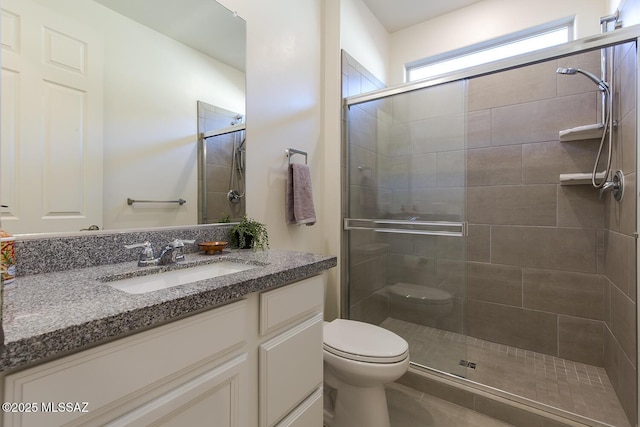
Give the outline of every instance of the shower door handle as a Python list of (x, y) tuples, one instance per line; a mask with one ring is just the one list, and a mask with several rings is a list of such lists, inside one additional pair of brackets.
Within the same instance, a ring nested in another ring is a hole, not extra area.
[(462, 237), (468, 235), (468, 222), (434, 221), (402, 220), (371, 219), (344, 218), (344, 230), (365, 230), (383, 233), (422, 235), (443, 236)]

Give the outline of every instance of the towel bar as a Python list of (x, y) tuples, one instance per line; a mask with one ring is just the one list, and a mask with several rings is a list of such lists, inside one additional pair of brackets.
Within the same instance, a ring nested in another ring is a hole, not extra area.
[(182, 199), (176, 200), (160, 201), (154, 200), (136, 200), (129, 198), (127, 198), (127, 203), (128, 205), (132, 205), (134, 203), (176, 203), (180, 205), (181, 206), (186, 203), (186, 200)]
[(305, 159), (305, 164), (307, 164), (307, 160), (308, 156), (307, 152), (291, 148), (289, 148), (285, 150), (285, 154), (288, 158), (288, 162), (290, 166), (291, 162), (291, 156), (298, 154), (303, 155)]

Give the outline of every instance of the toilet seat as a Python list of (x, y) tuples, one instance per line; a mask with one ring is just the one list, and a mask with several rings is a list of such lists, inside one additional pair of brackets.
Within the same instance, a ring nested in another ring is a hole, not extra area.
[(402, 282), (398, 282), (388, 288), (389, 293), (393, 296), (417, 304), (442, 305), (450, 303), (452, 298), (451, 294), (441, 289), (409, 283)]
[(324, 326), (324, 333), (323, 346), (325, 350), (337, 356), (356, 361), (362, 362), (383, 364), (400, 362), (408, 357), (408, 343), (401, 337), (383, 328), (367, 323), (343, 319), (336, 319)]

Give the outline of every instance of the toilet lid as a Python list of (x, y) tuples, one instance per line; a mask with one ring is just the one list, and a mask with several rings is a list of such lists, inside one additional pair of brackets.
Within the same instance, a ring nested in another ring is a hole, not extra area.
[(389, 292), (395, 296), (419, 303), (420, 302), (427, 304), (442, 304), (449, 303), (452, 297), (450, 293), (440, 289), (427, 286), (409, 283), (399, 282), (389, 287)]
[(374, 363), (393, 363), (401, 361), (408, 357), (408, 343), (401, 337), (383, 328), (367, 323), (343, 319), (337, 319), (324, 326), (324, 349), (338, 356), (353, 360)]

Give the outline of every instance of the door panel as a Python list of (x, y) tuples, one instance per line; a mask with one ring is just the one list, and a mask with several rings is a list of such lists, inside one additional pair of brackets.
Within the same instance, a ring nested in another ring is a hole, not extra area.
[(348, 234), (348, 318), (380, 325), (408, 340), (412, 362), (457, 375), (465, 375), (466, 347), (463, 342), (445, 342), (441, 338), (456, 334), (463, 337), (464, 301), (466, 286), (466, 93), (466, 82), (454, 82), (348, 106), (347, 114), (348, 128), (348, 210), (344, 219), (344, 228)]
[(15, 233), (25, 233), (59, 231), (76, 231), (94, 224), (102, 228), (102, 154), (103, 40), (97, 32), (28, 0), (4, 0), (2, 15), (2, 156), (0, 168), (3, 172), (1, 192), (3, 204), (10, 206), (2, 211), (3, 228)]

